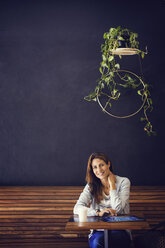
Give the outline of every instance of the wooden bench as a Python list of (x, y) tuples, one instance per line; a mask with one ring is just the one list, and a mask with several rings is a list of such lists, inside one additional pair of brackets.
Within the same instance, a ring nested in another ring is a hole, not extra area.
[[(23, 187), (7, 187), (0, 187), (0, 247), (20, 247), (40, 248), (43, 247), (47, 248), (51, 247), (58, 248), (73, 248), (75, 247), (84, 248), (88, 247), (88, 243), (87, 232), (75, 233), (65, 231), (65, 225), (70, 216), (73, 214), (73, 207), (83, 189), (83, 186), (72, 186), (74, 187), (67, 186), (61, 187), (57, 186)], [(131, 186), (130, 203), (131, 212), (135, 214), (137, 213), (143, 213), (145, 217), (152, 227), (160, 221), (165, 219), (165, 186)], [(132, 235), (136, 235), (135, 231)]]

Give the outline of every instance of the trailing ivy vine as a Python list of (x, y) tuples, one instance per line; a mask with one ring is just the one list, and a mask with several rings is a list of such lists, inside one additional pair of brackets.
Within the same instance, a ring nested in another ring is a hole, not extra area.
[[(142, 78), (136, 74), (130, 71), (126, 70), (121, 70), (120, 65), (116, 60), (116, 55), (114, 55), (114, 51), (120, 47), (120, 43), (123, 42), (125, 43), (125, 47), (128, 48), (134, 49), (139, 57), (143, 59), (147, 51), (147, 47), (145, 52), (139, 49), (139, 43), (137, 40), (139, 34), (131, 32), (129, 29), (123, 29), (119, 26), (116, 28), (110, 28), (109, 32), (104, 33), (103, 37), (105, 41), (104, 44), (101, 45), (102, 59), (99, 70), (101, 75), (99, 79), (98, 78), (98, 83), (93, 92), (83, 98), (88, 101), (96, 101), (100, 104), (99, 98), (106, 95), (107, 99), (106, 103), (102, 110), (107, 113), (114, 117), (119, 118), (127, 118), (132, 116), (138, 113), (143, 108), (143, 115), (140, 120), (145, 123), (144, 130), (148, 135), (157, 134), (152, 130), (152, 125), (148, 117), (148, 113), (153, 110), (153, 105), (149, 88), (149, 84), (146, 84)], [(134, 113), (127, 116), (116, 116), (107, 111), (107, 107), (111, 109), (113, 100), (119, 100), (121, 93), (118, 86), (125, 88), (131, 88), (136, 90), (138, 95), (140, 96), (142, 101), (142, 105), (139, 110)], [(120, 83), (116, 79), (117, 77), (120, 78)], [(142, 89), (137, 88), (142, 84)], [(119, 54), (119, 58), (122, 59), (122, 55)], [(109, 90), (105, 92), (105, 87)]]

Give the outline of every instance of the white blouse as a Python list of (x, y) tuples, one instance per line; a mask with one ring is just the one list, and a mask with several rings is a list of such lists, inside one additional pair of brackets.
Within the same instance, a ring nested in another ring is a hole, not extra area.
[(90, 191), (90, 188), (88, 184), (86, 185), (77, 202), (74, 207), (74, 211), (73, 209), (74, 214), (78, 214), (78, 207), (80, 206), (84, 206), (88, 207), (90, 205), (88, 209), (87, 215), (90, 216), (97, 216), (96, 210), (101, 210), (107, 208), (111, 208), (115, 210), (117, 210), (117, 214), (128, 214), (129, 212), (129, 202), (130, 186), (130, 182), (128, 178), (124, 177), (120, 177), (115, 175), (116, 177), (116, 190), (111, 190), (110, 188), (109, 195), (104, 194), (104, 199), (98, 204), (96, 203), (94, 198)]

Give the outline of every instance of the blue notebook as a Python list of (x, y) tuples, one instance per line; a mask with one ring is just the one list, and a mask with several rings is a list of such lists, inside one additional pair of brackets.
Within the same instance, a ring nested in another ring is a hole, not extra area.
[(132, 221), (145, 221), (145, 219), (139, 217), (133, 216), (113, 216), (113, 217), (111, 216), (109, 217), (102, 217), (102, 220), (106, 222), (117, 222)]

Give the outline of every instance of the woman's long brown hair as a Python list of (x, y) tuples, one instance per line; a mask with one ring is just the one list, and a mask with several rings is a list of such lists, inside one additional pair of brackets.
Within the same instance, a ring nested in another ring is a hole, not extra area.
[(93, 159), (95, 159), (95, 158), (103, 160), (107, 165), (109, 161), (110, 163), (110, 171), (113, 172), (112, 164), (108, 157), (103, 153), (99, 152), (95, 152), (90, 155), (88, 162), (86, 176), (86, 180), (90, 187), (91, 192), (96, 202), (96, 203), (100, 203), (103, 198), (103, 187), (101, 182), (99, 178), (97, 178), (93, 172), (92, 163)]

